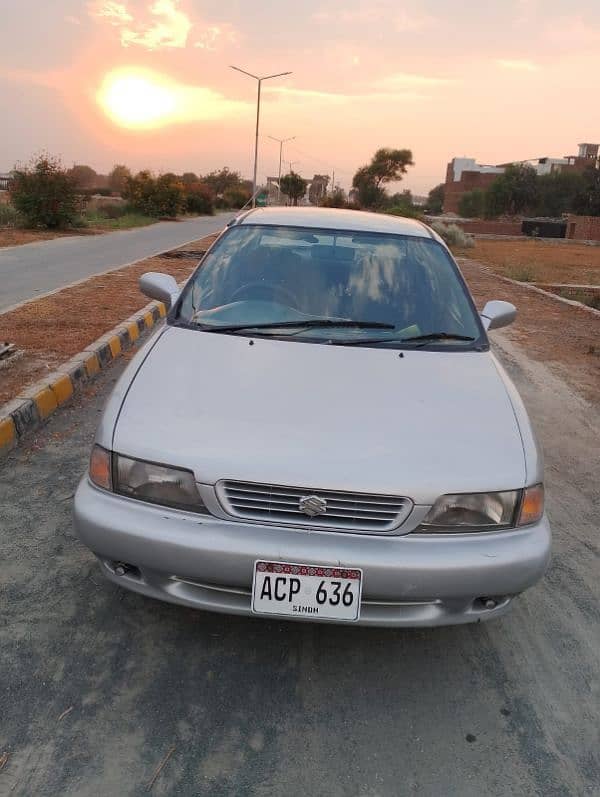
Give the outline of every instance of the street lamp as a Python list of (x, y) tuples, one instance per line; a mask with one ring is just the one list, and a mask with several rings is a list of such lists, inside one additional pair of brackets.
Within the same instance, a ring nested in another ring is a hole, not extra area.
[(262, 81), (292, 74), (292, 72), (286, 72), (260, 77), (246, 71), (235, 66), (231, 66), (231, 68), (248, 76), (256, 80), (258, 84), (257, 99), (256, 129), (255, 140), (254, 168), (253, 181), (253, 186), (252, 207), (255, 207), (256, 203), (257, 179), (258, 147), (261, 91)]
[(279, 139), (275, 137), (269, 135), (268, 138), (280, 143), (279, 162), (278, 190), (278, 201), (281, 202), (281, 190), (280, 186), (282, 166), (282, 158), (283, 144), (292, 140), (295, 140), (296, 137), (294, 136), (283, 139)]

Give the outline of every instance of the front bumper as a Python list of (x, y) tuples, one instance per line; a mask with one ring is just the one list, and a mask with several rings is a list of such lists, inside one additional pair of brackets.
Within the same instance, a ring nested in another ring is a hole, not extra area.
[[(507, 610), (513, 597), (540, 580), (550, 560), (551, 533), (546, 516), (538, 524), (516, 530), (481, 534), (378, 536), (287, 528), (226, 521), (146, 504), (97, 489), (84, 476), (75, 495), (74, 518), (80, 540), (97, 555), (108, 578), (143, 595), (202, 609), (235, 614), (251, 614), (250, 599), (254, 563), (257, 559), (333, 565), (364, 570), (360, 624), (380, 626), (430, 626), (471, 622), (501, 615)], [(117, 562), (133, 566), (123, 576), (116, 575), (114, 567)], [(493, 598), (496, 607), (486, 608), (482, 598)]]

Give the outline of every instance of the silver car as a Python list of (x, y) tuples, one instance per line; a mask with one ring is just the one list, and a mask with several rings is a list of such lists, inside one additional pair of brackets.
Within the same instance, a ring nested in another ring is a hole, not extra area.
[(75, 497), (75, 523), (80, 539), (96, 554), (109, 580), (147, 596), (217, 612), (384, 626), (429, 626), (482, 620), (502, 616), (516, 596), (541, 578), (549, 562), (551, 535), (544, 509), (542, 461), (527, 414), (513, 384), (490, 350), (486, 332), (512, 322), (516, 309), (506, 302), (491, 301), (478, 313), (454, 259), (438, 235), (419, 221), (359, 212), (310, 208), (256, 209), (238, 217), (217, 240), (182, 290), (168, 274), (144, 274), (141, 290), (171, 306), (165, 326), (136, 354), (113, 391), (102, 416), (89, 466)]

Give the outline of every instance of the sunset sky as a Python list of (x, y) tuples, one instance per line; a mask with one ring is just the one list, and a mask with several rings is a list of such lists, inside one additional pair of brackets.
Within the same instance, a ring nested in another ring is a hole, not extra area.
[(574, 153), (580, 141), (599, 141), (600, 1), (569, 3), (558, 0), (455, 1), (337, 0), (219, 0), (0, 0), (2, 40), (0, 52), (0, 92), (3, 100), (0, 173), (42, 149), (61, 156), (66, 164), (85, 163), (104, 173), (117, 161), (138, 169), (206, 172), (225, 164), (251, 177), (256, 83), (227, 67), (232, 63), (258, 75), (293, 70), (293, 75), (264, 83), (259, 178), (277, 173), (279, 147), (266, 136), (298, 137), (285, 148), (286, 156), (303, 176), (330, 172), (348, 189), (354, 172), (380, 146), (411, 148), (416, 164), (402, 185), (422, 194), (444, 179), (446, 162), (453, 156), (472, 156), (485, 163)]

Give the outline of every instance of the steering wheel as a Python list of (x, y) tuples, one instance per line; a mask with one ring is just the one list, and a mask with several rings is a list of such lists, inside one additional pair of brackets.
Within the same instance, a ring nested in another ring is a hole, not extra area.
[(244, 298), (251, 298), (246, 295), (261, 291), (269, 293), (268, 298), (270, 299), (279, 294), (285, 299), (285, 303), (294, 308), (297, 303), (297, 299), (290, 289), (276, 283), (264, 281), (252, 281), (237, 288), (229, 298), (229, 303)]

